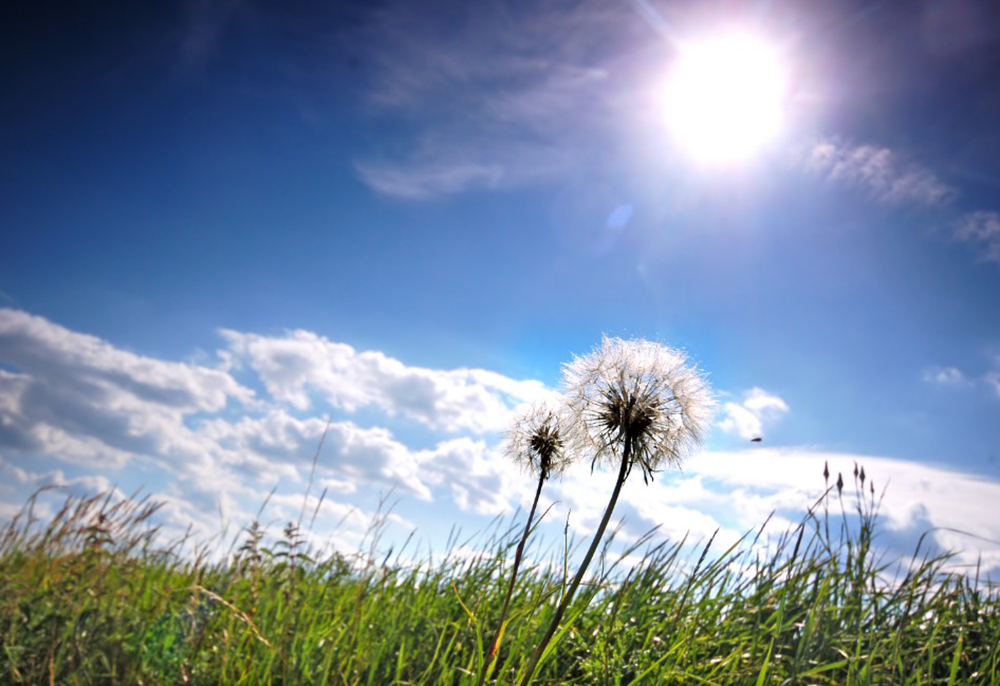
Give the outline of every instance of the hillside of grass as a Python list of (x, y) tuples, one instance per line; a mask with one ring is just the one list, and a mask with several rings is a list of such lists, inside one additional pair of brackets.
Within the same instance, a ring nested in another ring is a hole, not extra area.
[[(455, 536), (441, 556), (415, 561), (406, 549), (394, 550), (380, 540), (378, 517), (361, 553), (315, 555), (293, 523), (271, 537), (255, 521), (247, 526), (234, 550), (224, 558), (178, 552), (191, 541), (164, 541), (154, 524), (157, 506), (147, 500), (73, 497), (48, 523), (33, 522), (26, 512), (11, 524), (0, 543), (0, 684), (475, 684), (496, 625), (521, 523), (506, 521), (476, 541), (483, 553), (470, 557)], [(567, 614), (534, 682), (552, 684), (1000, 684), (1000, 601), (985, 580), (948, 571), (948, 557), (917, 554), (914, 562), (887, 559), (878, 546), (877, 501), (859, 489), (851, 499), (830, 488), (795, 527), (768, 546), (755, 530), (727, 550), (710, 540), (653, 543), (653, 534), (625, 548), (611, 542)], [(489, 669), (489, 683), (510, 684), (527, 662), (572, 572), (561, 544), (546, 552), (532, 548), (517, 580), (503, 641)]]

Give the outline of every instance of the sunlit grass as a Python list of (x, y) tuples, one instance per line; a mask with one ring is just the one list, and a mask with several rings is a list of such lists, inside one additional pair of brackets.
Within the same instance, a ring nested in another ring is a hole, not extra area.
[[(442, 557), (416, 562), (378, 541), (379, 520), (363, 553), (312, 558), (293, 524), (272, 539), (254, 522), (245, 531), (238, 550), (224, 562), (176, 555), (152, 526), (155, 507), (146, 502), (75, 498), (46, 526), (17, 519), (0, 543), (0, 683), (54, 684), (291, 684), (474, 684), (498, 622), (509, 568), (520, 533), (518, 521), (500, 522), (474, 542), (484, 552), (470, 559), (455, 536)], [(653, 544), (653, 535), (624, 550), (639, 565), (627, 567), (617, 544), (606, 545), (587, 584), (581, 587), (537, 673), (536, 683), (821, 684), (1000, 684), (1000, 602), (981, 581), (946, 571), (946, 557), (920, 557), (892, 583), (895, 568), (878, 553), (876, 500), (861, 489), (842, 501), (831, 488), (797, 527), (768, 547), (755, 531), (727, 550), (710, 541)], [(490, 682), (510, 684), (525, 667), (567, 583), (562, 541), (546, 552), (533, 541), (514, 590), (508, 624)], [(551, 551), (554, 564), (538, 564)]]

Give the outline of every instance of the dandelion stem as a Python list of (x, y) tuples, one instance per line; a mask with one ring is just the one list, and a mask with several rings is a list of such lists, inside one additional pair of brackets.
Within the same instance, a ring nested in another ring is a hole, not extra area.
[(548, 644), (552, 639), (562, 618), (570, 604), (580, 584), (606, 530), (629, 471), (631, 459), (631, 441), (625, 440), (620, 469), (614, 489), (597, 531), (582, 563), (571, 585), (561, 601), (542, 640), (535, 649), (527, 669), (521, 681), (519, 686), (527, 686), (531, 681)]
[(482, 666), (478, 686), (482, 686), (486, 679), (488, 668), (492, 664), (499, 649), (499, 645), (504, 629), (504, 622), (509, 606), (522, 557), (542, 488), (547, 476), (546, 471), (540, 470), (538, 484), (522, 537), (517, 547), (510, 579), (499, 619), (498, 628)]

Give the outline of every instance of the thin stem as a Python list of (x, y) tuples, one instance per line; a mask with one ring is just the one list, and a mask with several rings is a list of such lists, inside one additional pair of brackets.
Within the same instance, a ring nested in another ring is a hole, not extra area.
[(610, 520), (629, 470), (631, 455), (631, 441), (625, 440), (622, 461), (616, 484), (604, 514), (594, 538), (578, 571), (570, 587), (562, 599), (542, 640), (536, 648), (526, 671), (519, 686), (527, 686), (531, 681), (540, 660), (547, 646), (553, 637), (564, 614), (571, 602), (597, 549)]
[(497, 652), (504, 628), (504, 622), (509, 606), (523, 553), (540, 496), (541, 490), (547, 475), (543, 469), (539, 476), (538, 484), (522, 537), (517, 547), (510, 579), (500, 617), (497, 631), (483, 664), (477, 686), (483, 686), (487, 675), (488, 667), (492, 663)]

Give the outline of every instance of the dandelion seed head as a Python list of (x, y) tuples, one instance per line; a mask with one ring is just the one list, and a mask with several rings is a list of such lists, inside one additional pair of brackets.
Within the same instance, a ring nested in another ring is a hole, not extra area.
[(546, 478), (560, 475), (569, 464), (570, 460), (564, 448), (565, 441), (562, 429), (565, 420), (558, 411), (547, 403), (536, 403), (513, 422), (506, 436), (506, 451), (513, 460), (532, 474)]
[(639, 463), (646, 481), (664, 464), (678, 466), (688, 454), (700, 445), (711, 420), (714, 402), (709, 385), (702, 374), (683, 352), (655, 342), (604, 337), (600, 346), (588, 354), (576, 357), (564, 367), (564, 392), (568, 409), (567, 440), (572, 450), (594, 455), (594, 463), (617, 464), (628, 448), (630, 466)]

